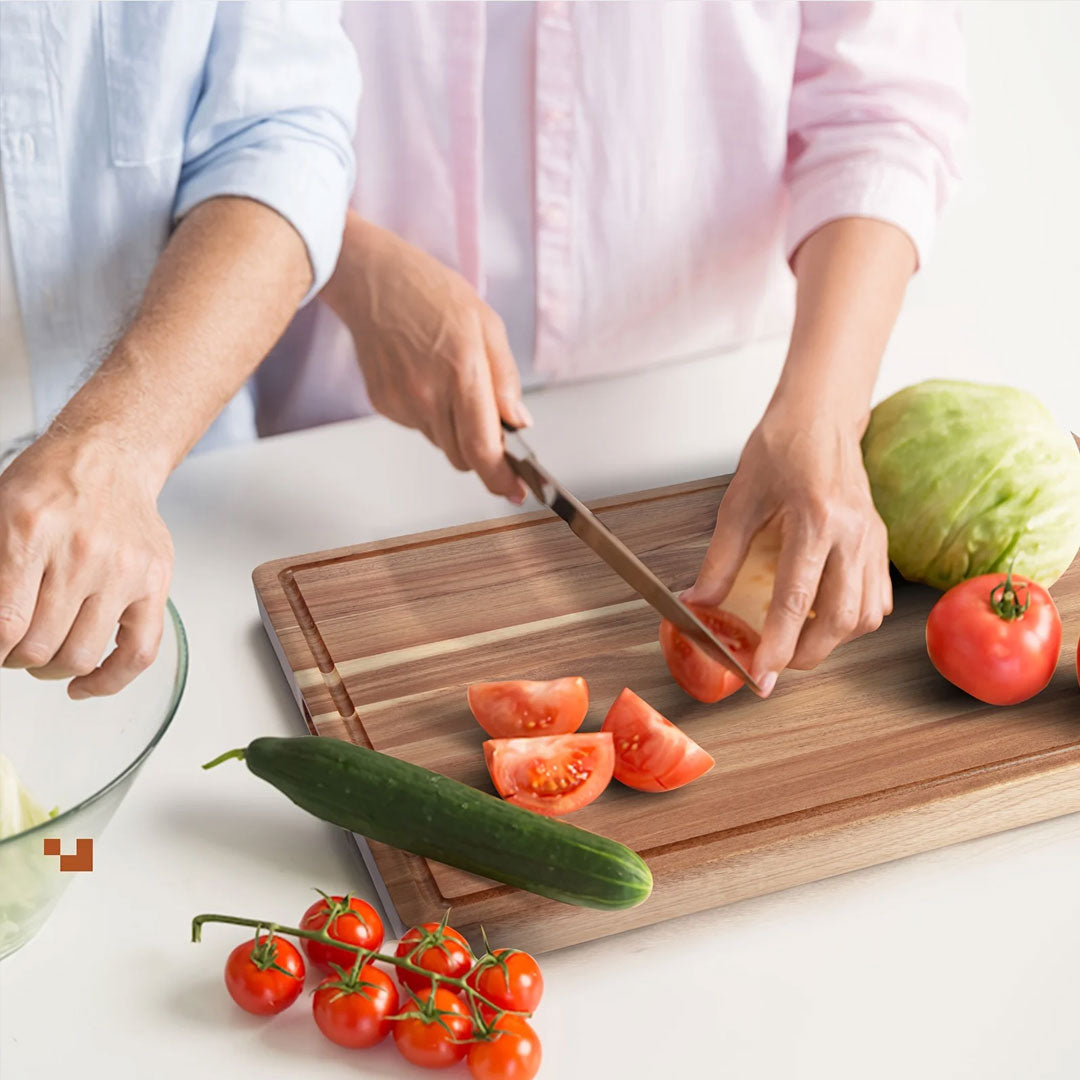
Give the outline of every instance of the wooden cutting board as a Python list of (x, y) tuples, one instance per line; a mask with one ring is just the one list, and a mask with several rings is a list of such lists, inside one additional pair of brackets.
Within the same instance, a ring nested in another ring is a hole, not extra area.
[[(711, 707), (692, 700), (670, 679), (657, 642), (658, 617), (554, 516), (543, 511), (267, 563), (253, 574), (264, 622), (313, 733), (359, 742), (492, 791), (481, 749), (485, 736), (467, 709), (465, 687), (475, 681), (584, 675), (592, 693), (585, 729), (598, 729), (615, 694), (628, 685), (685, 730), (717, 759), (715, 769), (680, 791), (653, 795), (612, 785), (597, 802), (571, 817), (574, 823), (618, 839), (641, 853), (653, 869), (655, 892), (643, 905), (623, 912), (595, 912), (548, 901), (382, 845), (370, 844), (384, 898), (404, 924), (436, 919), (451, 905), (455, 927), (473, 935), (483, 923), (492, 939), (536, 951), (551, 949), (1071, 812), (1080, 811), (1080, 695), (1074, 663), (1080, 624), (1080, 558), (1053, 590), (1066, 628), (1065, 648), (1051, 686), (1033, 700), (1010, 709), (985, 706), (950, 686), (930, 666), (924, 647), (924, 621), (937, 593), (897, 581), (895, 610), (878, 632), (842, 647), (815, 672), (785, 672), (771, 698), (762, 702), (745, 690)], [(604, 521), (676, 591), (691, 585), (703, 557), (727, 477), (600, 500), (592, 504)]]

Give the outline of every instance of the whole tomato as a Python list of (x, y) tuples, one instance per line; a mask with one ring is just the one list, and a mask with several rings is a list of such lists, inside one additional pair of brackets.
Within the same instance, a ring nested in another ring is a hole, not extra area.
[[(401, 939), (396, 949), (396, 957), (409, 959), (412, 963), (428, 972), (455, 978), (463, 978), (473, 965), (473, 956), (468, 944), (461, 934), (442, 923), (425, 923), (408, 931)], [(422, 974), (398, 968), (397, 975), (402, 984), (415, 992), (431, 988), (432, 981)]]
[(993, 705), (1012, 705), (1031, 698), (1049, 684), (1060, 652), (1062, 628), (1059, 613), (1049, 593), (1038, 584), (1011, 574), (983, 574), (952, 587), (937, 601), (930, 613), (925, 627), (928, 655), (939, 672), (948, 680), (977, 699)]
[(224, 977), (228, 993), (243, 1010), (256, 1015), (272, 1015), (281, 1012), (295, 1001), (303, 989), (305, 974), (304, 961), (297, 949), (285, 939), (264, 934), (251, 941), (242, 943), (232, 950), (226, 962)]
[(335, 975), (327, 976), (320, 984), (313, 997), (313, 1016), (318, 1027), (329, 1040), (341, 1046), (352, 1048), (368, 1048), (382, 1041), (392, 1030), (391, 1017), (397, 1012), (399, 1001), (398, 991), (392, 979), (383, 970), (369, 964), (363, 966), (354, 976), (350, 973), (344, 978)]
[(467, 1062), (473, 1080), (532, 1080), (538, 1073), (541, 1062), (541, 1044), (531, 1026), (521, 1017), (507, 1014), (500, 1017), (494, 1025), (491, 1038), (475, 1042), (469, 1050)]
[(543, 978), (537, 961), (528, 953), (513, 949), (496, 949), (481, 957), (467, 979), (468, 984), (499, 1008), (513, 1012), (533, 1013), (541, 1001), (543, 990)]
[[(379, 915), (368, 902), (352, 896), (328, 896), (324, 894), (322, 898), (311, 905), (304, 914), (300, 923), (301, 928), (307, 930), (319, 930), (325, 927), (331, 938), (372, 951), (377, 950), (384, 941), (384, 928)], [(343, 949), (339, 949), (321, 942), (302, 939), (304, 949), (311, 963), (325, 972), (330, 972), (332, 963), (349, 970), (353, 965), (358, 953)]]
[(415, 1000), (403, 1006), (403, 1018), (394, 1021), (393, 1034), (396, 1047), (403, 1057), (412, 1063), (425, 1068), (440, 1068), (449, 1066), (463, 1059), (469, 1051), (468, 1041), (472, 1032), (472, 1023), (467, 1008), (458, 996), (447, 989), (439, 988), (433, 992), (430, 987), (415, 994)]

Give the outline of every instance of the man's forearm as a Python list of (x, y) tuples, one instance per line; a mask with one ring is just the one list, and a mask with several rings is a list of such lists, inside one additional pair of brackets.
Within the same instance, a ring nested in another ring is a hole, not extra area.
[(242, 198), (222, 197), (205, 202), (191, 211), (178, 226), (156, 266), (134, 320), (109, 356), (55, 419), (49, 433), (54, 436), (73, 435), (133, 456), (147, 482), (158, 488), (260, 362), (283, 331), (311, 283), (311, 269), (302, 238), (286, 220), (263, 204)]
[(798, 283), (796, 315), (787, 361), (773, 399), (774, 405), (822, 411), (842, 421), (860, 422), (865, 417), (885, 346), (897, 317), (908, 281), (917, 266), (914, 247), (904, 231), (881, 221), (847, 217), (827, 224), (806, 239), (792, 260)]

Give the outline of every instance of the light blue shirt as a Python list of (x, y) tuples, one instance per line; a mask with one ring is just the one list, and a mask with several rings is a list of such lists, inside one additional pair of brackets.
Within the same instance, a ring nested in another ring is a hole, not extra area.
[[(339, 4), (314, 2), (272, 3), (211, 2), (97, 3), (7, 2), (0, 4), (0, 165), (17, 295), (30, 365), (36, 423), (43, 429), (120, 334), (133, 314), (153, 268), (176, 222), (197, 204), (220, 195), (246, 196), (268, 205), (293, 224), (307, 246), (317, 293), (335, 267), (354, 170), (352, 139), (360, 81), (355, 54), (339, 24)], [(252, 404), (246, 392), (234, 398), (202, 442), (203, 448), (251, 436), (254, 431)]]

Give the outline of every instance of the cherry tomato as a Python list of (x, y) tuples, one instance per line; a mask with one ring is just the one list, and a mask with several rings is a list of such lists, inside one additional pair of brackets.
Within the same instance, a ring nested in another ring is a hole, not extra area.
[(498, 1008), (518, 1012), (532, 1013), (538, 1007), (543, 991), (543, 978), (537, 961), (529, 954), (520, 950), (499, 948), (482, 957), (474, 971), (466, 978), (469, 984)]
[(416, 995), (418, 1001), (407, 1003), (402, 1010), (405, 1018), (394, 1021), (393, 1034), (396, 1047), (403, 1057), (411, 1063), (427, 1068), (440, 1068), (450, 1066), (466, 1057), (469, 1050), (468, 1040), (472, 1031), (472, 1023), (466, 1006), (458, 996), (443, 987), (436, 990), (433, 999), (430, 986)]
[(1010, 705), (1025, 701), (1042, 690), (1052, 678), (1060, 651), (1062, 629), (1059, 613), (1046, 589), (1020, 576), (987, 574), (964, 581), (945, 592), (930, 611), (926, 626), (927, 651), (933, 664), (946, 679), (979, 700), (995, 705)]
[[(465, 938), (455, 930), (438, 923), (426, 923), (408, 930), (397, 945), (396, 954), (399, 958), (407, 958), (414, 964), (429, 972), (454, 978), (463, 978), (473, 965), (473, 955)], [(431, 980), (423, 975), (400, 968), (396, 971), (401, 984), (416, 992), (431, 988)]]
[(272, 1015), (281, 1012), (295, 1001), (303, 989), (305, 973), (304, 961), (298, 950), (287, 940), (265, 934), (255, 940), (242, 943), (231, 951), (225, 967), (225, 984), (233, 1000), (244, 1010), (255, 1015)]
[[(665, 619), (661, 621), (659, 635), (661, 647), (670, 672), (677, 683), (691, 696), (704, 703), (713, 703), (731, 695), (744, 684), (741, 680), (710, 655), (698, 644)], [(759, 634), (740, 618), (720, 608), (707, 608), (691, 604), (691, 608), (716, 636), (734, 652), (744, 667), (749, 668), (755, 651), (760, 640)]]
[(392, 1030), (392, 1022), (389, 1018), (397, 1012), (399, 1005), (399, 995), (393, 980), (383, 971), (372, 964), (362, 966), (354, 980), (351, 976), (343, 979), (336, 975), (327, 976), (320, 984), (313, 997), (313, 1014), (317, 1026), (330, 1041), (348, 1048), (368, 1048), (382, 1041)]
[[(325, 897), (309, 906), (300, 923), (301, 929), (318, 930), (326, 926), (331, 938), (369, 950), (378, 950), (384, 939), (384, 928), (379, 915), (371, 905), (363, 900), (350, 895), (346, 897), (339, 896)], [(348, 970), (354, 965), (357, 954), (344, 949), (339, 949), (321, 942), (302, 939), (304, 949), (311, 963), (326, 973), (330, 971), (332, 963)]]
[(468, 1066), (473, 1080), (532, 1080), (538, 1073), (541, 1062), (541, 1044), (532, 1027), (521, 1017), (510, 1015), (503, 1015), (496, 1021), (494, 1038), (490, 1041), (480, 1041), (473, 1044), (468, 1052)]
[(614, 776), (621, 782), (638, 790), (656, 792), (676, 789), (694, 780), (715, 766), (715, 760), (686, 734), (627, 687), (619, 694), (606, 716), (602, 729), (613, 735), (615, 755)]
[(497, 738), (568, 734), (578, 730), (587, 712), (589, 699), (587, 683), (582, 677), (569, 677), (546, 681), (515, 681), (472, 684), (467, 689), (468, 702), (475, 718), (488, 734)]
[(487, 740), (483, 745), (488, 769), (497, 790), (508, 802), (550, 816), (558, 816), (578, 810), (595, 800), (610, 783), (614, 766), (614, 751), (611, 733), (598, 732), (528, 738)]

